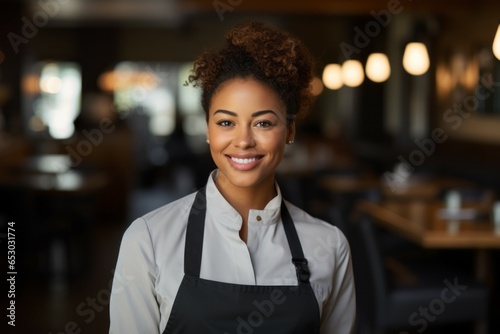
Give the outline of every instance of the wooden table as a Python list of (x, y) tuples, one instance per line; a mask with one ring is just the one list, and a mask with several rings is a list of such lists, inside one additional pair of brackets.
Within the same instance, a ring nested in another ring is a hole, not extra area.
[(385, 199), (393, 198), (402, 199), (406, 198), (411, 199), (429, 199), (433, 200), (437, 199), (442, 192), (451, 189), (471, 189), (476, 186), (474, 183), (466, 180), (448, 177), (438, 176), (440, 177), (430, 176), (419, 175), (410, 177), (405, 183), (392, 184), (383, 179), (381, 182), (381, 193)]
[(476, 251), (476, 277), (483, 281), (489, 281), (489, 261), (488, 249), (500, 249), (500, 234), (494, 232), (491, 216), (480, 204), (464, 204), (463, 208), (469, 210), (476, 211), (482, 219), (471, 217), (459, 221), (459, 227), (457, 231), (449, 232), (449, 224), (451, 220), (445, 220), (439, 217), (439, 213), (443, 211), (443, 204), (439, 202), (417, 201), (392, 201), (388, 200), (378, 203), (359, 201), (354, 215), (362, 213), (370, 215), (378, 225), (427, 249), (471, 249)]
[[(97, 169), (72, 168), (70, 159), (67, 155), (51, 154), (30, 156), (20, 168), (20, 183), (27, 191), (30, 215), (30, 231), (37, 234), (40, 238), (32, 238), (35, 240), (33, 248), (37, 255), (46, 265), (37, 269), (43, 274), (58, 276), (59, 275), (82, 275), (92, 265), (88, 260), (87, 253), (91, 252), (92, 242), (97, 215), (98, 198), (101, 192), (108, 184), (107, 176), (101, 171)], [(60, 251), (61, 262), (56, 266), (52, 252)], [(43, 243), (37, 240), (43, 238)]]
[(362, 193), (371, 189), (377, 189), (381, 187), (380, 179), (376, 177), (371, 174), (360, 175), (362, 176), (352, 175), (326, 175), (319, 181), (319, 185), (326, 190), (334, 194), (341, 193), (339, 194)]
[(382, 197), (386, 199), (418, 199), (435, 200), (443, 190), (458, 188), (462, 189), (475, 187), (474, 183), (465, 180), (446, 177), (420, 176), (413, 176), (403, 183), (395, 184), (390, 184), (382, 177), (371, 174), (364, 174), (360, 175), (325, 175), (320, 181), (320, 186), (333, 193), (360, 193), (374, 189), (378, 189)]
[[(455, 233), (450, 233), (447, 228), (448, 221), (438, 217), (439, 212), (443, 207), (442, 203), (437, 202), (413, 201), (404, 202), (396, 201), (386, 201), (379, 203), (374, 203), (366, 201), (361, 201), (357, 207), (357, 211), (366, 213), (373, 217), (378, 224), (408, 239), (425, 248), (475, 248), (479, 249), (500, 248), (500, 234), (494, 234), (493, 224), (489, 216), (485, 219), (466, 219), (460, 220), (460, 225), (459, 230)], [(473, 210), (478, 206), (474, 205), (465, 205), (464, 208)], [(487, 216), (490, 213), (484, 212), (478, 212), (478, 214)]]

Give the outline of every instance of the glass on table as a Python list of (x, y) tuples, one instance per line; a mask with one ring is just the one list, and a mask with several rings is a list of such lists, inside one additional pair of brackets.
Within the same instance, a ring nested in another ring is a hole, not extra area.
[[(461, 206), (461, 195), (459, 191), (451, 190), (446, 193), (445, 202), (447, 212), (453, 216), (454, 214), (458, 214), (460, 210)], [(460, 226), (460, 221), (457, 219), (447, 219), (447, 229), (448, 233), (453, 234), (458, 233)]]
[(494, 227), (495, 234), (500, 235), (500, 201), (496, 201), (495, 203), (494, 201), (492, 212)]

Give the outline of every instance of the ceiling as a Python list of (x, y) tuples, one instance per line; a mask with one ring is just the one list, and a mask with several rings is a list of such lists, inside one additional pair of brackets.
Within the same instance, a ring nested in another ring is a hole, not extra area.
[(181, 0), (182, 3), (188, 3), (200, 9), (207, 11), (214, 11), (215, 3), (225, 3), (235, 8), (235, 10), (244, 11), (277, 13), (302, 14), (337, 15), (368, 15), (372, 9), (376, 11), (390, 7), (395, 8), (401, 8), (405, 10), (420, 11), (433, 13), (448, 12), (451, 10), (462, 9), (467, 10), (483, 3), (492, 3), (497, 1), (489, 0), (481, 0), (477, 1), (467, 0), (420, 0), (416, 1), (408, 0), (311, 0), (309, 1), (299, 0), (195, 0)]
[(63, 0), (48, 0), (44, 1), (34, 0), (18, 0), (24, 2), (33, 14), (41, 10), (40, 3), (52, 4), (51, 10), (55, 14), (51, 18), (51, 23), (102, 22), (130, 22), (176, 24), (188, 15), (212, 15), (217, 18), (217, 11), (234, 14), (271, 14), (353, 16), (370, 15), (370, 11), (391, 10), (408, 13), (445, 14), (459, 12), (469, 13), (492, 6), (498, 6), (498, 0), (362, 0), (210, 0)]

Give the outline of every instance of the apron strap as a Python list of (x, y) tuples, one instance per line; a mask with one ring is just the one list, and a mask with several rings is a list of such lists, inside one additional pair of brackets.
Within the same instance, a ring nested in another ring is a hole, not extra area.
[[(186, 233), (184, 257), (184, 273), (189, 276), (200, 277), (203, 244), (206, 208), (206, 188), (202, 187), (197, 193), (193, 204), (190, 211)], [(281, 202), (281, 215), (285, 232), (292, 256), (292, 262), (296, 269), (297, 278), (300, 283), (309, 283), (310, 273), (307, 260), (305, 259), (299, 238), (292, 219), (284, 201)]]
[(193, 204), (190, 211), (186, 233), (184, 259), (184, 271), (186, 275), (191, 276), (199, 277), (201, 265), (204, 233), (206, 206), (206, 190), (204, 186), (197, 193)]
[(292, 262), (296, 269), (297, 278), (300, 283), (309, 283), (310, 273), (308, 266), (308, 261), (305, 259), (301, 245), (295, 226), (288, 210), (284, 201), (282, 201), (281, 206), (281, 215), (285, 232), (289, 245), (292, 256)]

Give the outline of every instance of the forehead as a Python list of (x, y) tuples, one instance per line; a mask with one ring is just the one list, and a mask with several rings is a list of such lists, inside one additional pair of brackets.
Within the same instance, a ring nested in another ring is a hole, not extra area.
[(277, 93), (266, 85), (254, 79), (248, 78), (235, 78), (227, 81), (221, 84), (215, 93), (212, 99), (210, 109), (212, 112), (218, 109), (223, 109), (230, 110), (235, 112), (248, 110), (252, 112), (259, 110), (267, 110), (265, 109), (284, 112), (285, 107), (283, 102)]

